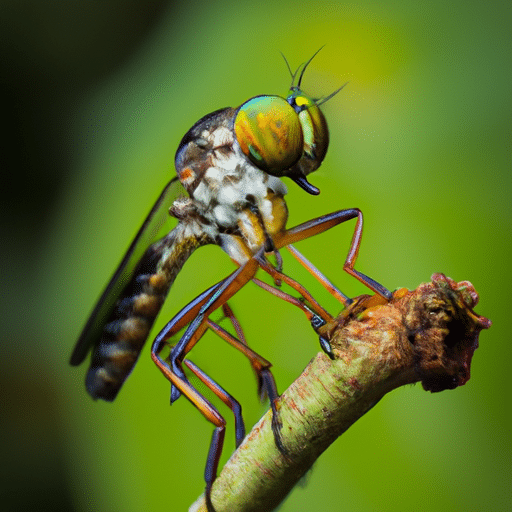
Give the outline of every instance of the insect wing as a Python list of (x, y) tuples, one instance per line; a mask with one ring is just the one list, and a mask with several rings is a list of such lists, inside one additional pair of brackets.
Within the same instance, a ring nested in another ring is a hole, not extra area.
[(169, 216), (168, 210), (177, 197), (187, 194), (176, 176), (165, 187), (134, 238), (122, 260), (98, 301), (81, 334), (72, 354), (70, 361), (71, 365), (79, 365), (85, 358), (89, 350), (98, 343), (104, 325), (107, 321), (126, 285), (134, 275), (141, 260), (149, 247), (164, 234), (161, 230)]

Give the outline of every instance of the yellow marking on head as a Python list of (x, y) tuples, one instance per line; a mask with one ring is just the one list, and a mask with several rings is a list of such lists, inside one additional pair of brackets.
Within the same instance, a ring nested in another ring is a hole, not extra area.
[(295, 99), (295, 103), (299, 106), (302, 106), (311, 104), (311, 100), (306, 97), (301, 96), (297, 96)]

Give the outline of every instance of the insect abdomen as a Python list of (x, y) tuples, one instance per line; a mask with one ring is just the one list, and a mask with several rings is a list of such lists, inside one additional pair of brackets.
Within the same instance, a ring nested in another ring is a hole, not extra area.
[[(152, 294), (153, 290), (149, 289), (131, 297), (125, 297), (117, 304), (112, 317), (115, 318), (105, 325), (99, 344), (94, 352), (86, 378), (86, 388), (93, 398), (100, 398), (110, 401), (114, 399), (123, 383), (128, 376), (136, 362), (166, 295), (171, 283), (169, 283), (162, 295)], [(136, 305), (142, 302), (152, 305), (148, 308), (140, 308)]]
[(142, 259), (137, 270), (120, 295), (112, 313), (103, 327), (100, 339), (93, 352), (91, 364), (86, 376), (86, 388), (93, 399), (114, 400), (122, 385), (132, 370), (149, 335), (153, 324), (178, 273), (192, 252), (199, 246), (209, 242), (206, 238), (195, 238), (163, 240), (149, 249)]

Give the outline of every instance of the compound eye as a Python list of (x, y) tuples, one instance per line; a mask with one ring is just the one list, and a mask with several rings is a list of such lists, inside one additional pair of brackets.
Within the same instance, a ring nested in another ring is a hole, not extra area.
[(299, 116), (304, 136), (304, 155), (300, 163), (302, 171), (306, 175), (315, 170), (320, 166), (326, 155), (329, 142), (329, 134), (325, 118), (318, 106), (314, 106), (300, 112)]
[(326, 154), (329, 142), (329, 134), (327, 124), (324, 116), (317, 104), (311, 99), (304, 95), (299, 91), (292, 91), (288, 99), (292, 107), (298, 114), (303, 133), (304, 141), (304, 153), (302, 158), (299, 163), (300, 171), (306, 175), (316, 170), (321, 164)]
[(285, 99), (277, 96), (259, 96), (249, 100), (240, 106), (234, 122), (234, 128), (237, 140), (243, 152), (251, 161), (255, 165), (262, 170), (274, 176), (283, 176), (289, 168), (293, 166), (302, 155), (304, 148), (304, 143), (301, 124), (299, 117), (295, 111)]

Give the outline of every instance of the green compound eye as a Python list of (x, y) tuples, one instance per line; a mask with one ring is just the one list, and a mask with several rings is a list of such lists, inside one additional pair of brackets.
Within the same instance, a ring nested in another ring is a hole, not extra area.
[(299, 163), (300, 171), (306, 175), (316, 170), (321, 164), (326, 155), (329, 142), (329, 133), (326, 120), (317, 103), (312, 99), (306, 96), (299, 89), (292, 89), (287, 99), (292, 107), (298, 114), (303, 134), (304, 142), (304, 154)]
[(243, 152), (257, 167), (274, 176), (281, 176), (300, 159), (304, 150), (304, 142), (303, 131), (299, 117), (295, 111), (285, 99), (277, 96), (259, 96), (251, 99), (241, 105), (235, 118), (234, 127), (237, 140)]

